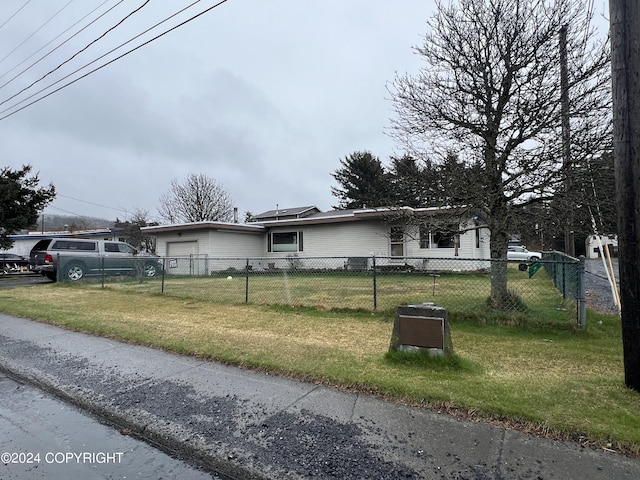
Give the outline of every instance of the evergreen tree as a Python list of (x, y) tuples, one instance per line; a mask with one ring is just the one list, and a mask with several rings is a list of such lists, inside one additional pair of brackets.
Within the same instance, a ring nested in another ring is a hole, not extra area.
[(395, 206), (405, 206), (415, 208), (430, 206), (433, 202), (435, 197), (439, 196), (433, 189), (437, 185), (435, 180), (436, 174), (431, 163), (421, 166), (414, 157), (406, 154), (401, 157), (391, 157), (391, 164), (388, 176), (389, 180), (389, 186)]
[(388, 175), (379, 159), (367, 151), (357, 151), (341, 160), (341, 167), (331, 174), (340, 186), (331, 188), (332, 194), (339, 199), (339, 205), (332, 208), (345, 209), (368, 208), (387, 206), (392, 203)]
[(29, 178), (32, 166), (26, 165), (16, 171), (6, 167), (0, 170), (0, 249), (9, 249), (13, 243), (9, 236), (27, 228), (34, 226), (37, 221), (39, 214), (55, 197), (55, 189), (53, 185), (38, 188), (39, 180), (37, 173)]

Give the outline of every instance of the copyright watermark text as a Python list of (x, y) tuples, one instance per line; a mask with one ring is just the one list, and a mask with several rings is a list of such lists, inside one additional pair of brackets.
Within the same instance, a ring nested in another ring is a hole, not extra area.
[(36, 452), (4, 452), (0, 454), (0, 463), (7, 464), (37, 464), (41, 463), (50, 464), (118, 464), (122, 462), (123, 456), (123, 452), (48, 452), (44, 453)]

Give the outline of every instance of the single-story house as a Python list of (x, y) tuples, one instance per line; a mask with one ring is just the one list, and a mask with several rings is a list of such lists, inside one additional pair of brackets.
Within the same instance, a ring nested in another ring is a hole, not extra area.
[[(345, 263), (345, 258), (354, 260), (361, 269), (370, 265), (361, 265), (364, 257), (378, 257), (381, 264), (398, 265), (407, 264), (420, 269), (429, 258), (490, 259), (489, 230), (477, 217), (461, 222), (453, 219), (452, 209), (424, 208), (369, 208), (323, 212), (314, 206), (271, 210), (253, 217), (251, 222), (243, 224), (211, 221), (143, 227), (142, 231), (156, 237), (156, 252), (159, 256), (176, 259), (175, 267), (179, 258), (208, 258), (212, 260), (224, 258), (250, 259), (251, 268), (279, 268), (278, 260), (307, 257), (335, 257), (337, 262)], [(214, 262), (207, 265), (206, 270), (217, 270)]]

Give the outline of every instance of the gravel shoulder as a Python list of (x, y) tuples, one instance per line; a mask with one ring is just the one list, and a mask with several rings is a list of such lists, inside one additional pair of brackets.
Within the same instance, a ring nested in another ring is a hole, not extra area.
[[(610, 314), (619, 314), (614, 301), (612, 289), (602, 259), (590, 259), (585, 261), (585, 279), (587, 306), (596, 312)], [(618, 258), (613, 258), (612, 263), (616, 285), (619, 285)]]

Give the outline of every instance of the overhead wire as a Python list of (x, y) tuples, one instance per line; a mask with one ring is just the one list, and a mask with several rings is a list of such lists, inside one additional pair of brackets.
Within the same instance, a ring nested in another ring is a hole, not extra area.
[(57, 196), (65, 198), (84, 203), (95, 206), (125, 213), (129, 213), (127, 211), (121, 208), (117, 208), (104, 205), (76, 198), (58, 193), (57, 192)]
[[(125, 0), (119, 0), (119, 2), (94, 19), (68, 38), (19, 73), (2, 85), (0, 85), (0, 89), (4, 87), (33, 67), (86, 29), (108, 13), (122, 3)], [(104, 2), (92, 10), (58, 35), (12, 68), (0, 76), (1, 79), (20, 66), (70, 30), (91, 15), (110, 0), (104, 0)]]
[[(210, 7), (174, 26), (154, 37), (120, 55), (73, 80), (19, 108), (5, 115), (0, 117), (0, 121), (5, 119), (52, 95), (84, 78), (132, 53), (154, 41), (194, 20), (227, 2), (229, 0), (221, 0)], [(126, 45), (148, 32), (190, 8), (202, 0), (196, 0), (196, 1), (135, 36), (80, 68), (33, 94), (5, 109), (0, 111), (0, 115), (10, 111), (19, 105), (40, 94), (46, 90), (61, 82)]]
[(30, 39), (50, 22), (56, 17), (71, 4), (75, 0), (68, 0), (70, 1), (66, 4), (52, 16), (41, 25), (18, 45), (1, 59), (0, 60), (0, 64), (6, 60), (10, 56), (21, 47)]
[(78, 213), (63, 209), (62, 208), (51, 205), (49, 205), (48, 204), (47, 209), (52, 209), (60, 211), (71, 215), (81, 217), (85, 215), (78, 214)]
[(28, 0), (15, 12), (5, 21), (0, 25), (0, 29), (6, 25), (9, 22), (23, 9), (29, 4), (31, 0)]
[(0, 105), (2, 105), (11, 100), (32, 87), (71, 61), (81, 53), (85, 51), (123, 23), (129, 18), (146, 6), (151, 0), (146, 0), (141, 6), (129, 13), (116, 24), (108, 29), (95, 39), (69, 58), (48, 72), (38, 79), (34, 81), (29, 85), (13, 95), (2, 101)]
[[(45, 211), (41, 212), (42, 216), (51, 209), (66, 213), (66, 214), (78, 217), (85, 218), (91, 218), (96, 219), (96, 217), (87, 215), (86, 214), (82, 214), (51, 205), (48, 205)], [(129, 212), (123, 209), (117, 209), (113, 208), (111, 209), (124, 213), (125, 215), (129, 215)], [(112, 207), (103, 207), (106, 208), (110, 208)], [(48, 214), (51, 215), (50, 211)]]

